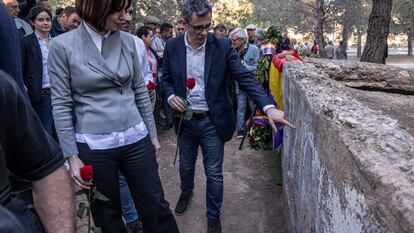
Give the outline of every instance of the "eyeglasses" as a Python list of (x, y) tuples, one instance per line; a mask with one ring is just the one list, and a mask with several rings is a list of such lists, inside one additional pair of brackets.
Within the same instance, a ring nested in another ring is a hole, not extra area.
[(235, 39), (231, 38), (231, 40), (233, 43), (241, 39), (239, 38)]
[(214, 27), (213, 23), (212, 23), (205, 25), (192, 25), (192, 24), (188, 22), (188, 25), (190, 25), (196, 33), (200, 33), (204, 31), (205, 29), (208, 32), (209, 31)]

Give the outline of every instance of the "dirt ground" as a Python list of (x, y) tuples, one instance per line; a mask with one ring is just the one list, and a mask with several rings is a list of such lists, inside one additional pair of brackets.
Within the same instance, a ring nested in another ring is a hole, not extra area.
[[(232, 140), (226, 144), (224, 159), (224, 200), (221, 218), (223, 233), (284, 233), (288, 232), (286, 218), (287, 214), (282, 196), (282, 187), (275, 184), (275, 181), (271, 174), (269, 160), (272, 154), (253, 151), (245, 146), (243, 150), (239, 151), (238, 148), (240, 140)], [(181, 233), (203, 233), (207, 232), (207, 223), (205, 201), (205, 191), (206, 185), (201, 152), (199, 152), (196, 171), (194, 196), (189, 211), (183, 216), (175, 216), (179, 228)], [(160, 140), (162, 147), (161, 151), (157, 158), (159, 165), (159, 172), (164, 189), (166, 198), (170, 203), (170, 208), (173, 211), (180, 194), (179, 182), (178, 162), (174, 167), (173, 163), (176, 141), (175, 133), (171, 130), (165, 134), (160, 136)], [(82, 220), (78, 222), (78, 232), (82, 233), (86, 232), (86, 221)]]
[[(241, 151), (238, 150), (240, 140), (232, 140), (226, 144), (224, 159), (224, 200), (221, 221), (222, 221), (223, 233), (285, 233), (287, 225), (285, 218), (285, 211), (282, 199), (282, 187), (276, 185), (271, 175), (263, 153), (253, 151), (246, 147)], [(199, 152), (197, 164), (194, 195), (190, 209), (184, 216), (176, 216), (176, 220), (181, 233), (205, 233), (207, 230), (207, 223), (205, 201), (205, 178), (201, 152)], [(175, 134), (170, 130), (167, 134), (160, 137), (161, 143), (163, 146), (162, 151), (158, 158), (160, 169), (160, 174), (166, 195), (166, 198), (171, 204), (173, 210), (180, 195), (178, 165), (173, 166), (174, 155), (176, 140)]]

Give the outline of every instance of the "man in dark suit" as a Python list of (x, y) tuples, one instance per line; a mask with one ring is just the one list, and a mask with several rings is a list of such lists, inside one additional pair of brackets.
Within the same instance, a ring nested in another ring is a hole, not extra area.
[[(236, 79), (239, 85), (269, 117), (271, 126), (276, 130), (275, 121), (293, 127), (295, 127), (284, 119), (284, 113), (276, 109), (271, 100), (251, 73), (243, 67), (239, 58), (229, 39), (222, 37), (218, 37), (208, 32), (212, 27), (212, 6), (205, 0), (189, 0), (183, 5), (182, 16), (188, 26), (186, 34), (169, 40), (166, 45), (164, 56), (162, 83), (165, 94), (171, 107), (179, 112), (189, 111), (193, 113), (191, 119), (184, 121), (179, 137), (180, 161), (179, 167), (181, 182), (181, 194), (175, 210), (177, 215), (183, 215), (188, 208), (193, 193), (195, 166), (199, 145), (202, 149), (204, 166), (207, 179), (207, 204), (208, 232), (221, 232), (220, 211), (223, 199), (223, 175), (222, 168), (225, 142), (232, 138), (235, 128), (235, 121), (232, 109), (232, 104), (227, 89), (226, 82), (227, 72)], [(196, 84), (187, 96), (186, 81), (190, 77), (196, 79)], [(188, 97), (186, 102), (181, 99)]]
[(2, 51), (0, 54), (0, 69), (4, 70), (8, 74), (16, 81), (18, 85), (23, 94), (27, 97), (27, 94), (23, 83), (21, 71), (21, 56), (9, 56), (12, 55), (18, 55), (20, 52), (20, 46), (18, 34), (15, 24), (12, 18), (7, 11), (5, 6), (1, 1), (0, 3), (0, 51)]

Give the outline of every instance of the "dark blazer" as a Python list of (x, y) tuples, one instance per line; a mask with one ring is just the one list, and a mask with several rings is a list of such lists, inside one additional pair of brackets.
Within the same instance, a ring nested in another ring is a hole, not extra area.
[(22, 70), (23, 79), (28, 92), (31, 103), (35, 105), (42, 100), (42, 93), (41, 95), (42, 87), (43, 70), (42, 59), (42, 54), (41, 49), (36, 35), (37, 34), (33, 33), (27, 36), (26, 36), (21, 39)]
[[(220, 138), (226, 141), (231, 140), (235, 127), (235, 119), (232, 108), (232, 104), (226, 85), (227, 74), (230, 74), (238, 83), (241, 89), (249, 95), (260, 108), (273, 104), (271, 100), (258, 82), (254, 77), (251, 72), (242, 66), (238, 55), (232, 45), (229, 39), (222, 37), (217, 37), (209, 32), (207, 39), (206, 46), (204, 79), (205, 83), (205, 93), (208, 106), (218, 134)], [(164, 93), (167, 98), (174, 94), (182, 97), (186, 97), (186, 89), (185, 82), (187, 77), (186, 64), (186, 49), (184, 40), (184, 36), (180, 36), (167, 41), (163, 57), (163, 61), (162, 84)]]
[(19, 42), (19, 38), (15, 23), (14, 21), (7, 11), (5, 6), (3, 2), (0, 2), (0, 52), (0, 68), (12, 77), (16, 81), (20, 88), (23, 94), (27, 97), (27, 94), (24, 87), (22, 79), (21, 70), (21, 57), (15, 55), (20, 53), (20, 44), (16, 42)]

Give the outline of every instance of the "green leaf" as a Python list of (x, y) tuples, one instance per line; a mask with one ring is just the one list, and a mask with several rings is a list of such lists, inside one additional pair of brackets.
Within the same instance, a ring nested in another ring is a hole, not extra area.
[(95, 191), (93, 195), (93, 200), (108, 201), (110, 201), (107, 197), (100, 192), (96, 190)]
[(75, 193), (76, 196), (79, 196), (84, 194), (84, 191), (81, 189), (76, 192)]
[(94, 233), (102, 233), (102, 231), (100, 227), (92, 226), (91, 227), (91, 232)]
[(88, 208), (84, 202), (80, 202), (82, 203), (79, 203), (78, 210), (76, 211), (76, 215), (80, 218), (82, 219), (85, 215), (87, 208)]
[(191, 111), (186, 111), (184, 116), (184, 120), (190, 120), (192, 117), (193, 116), (193, 112)]

